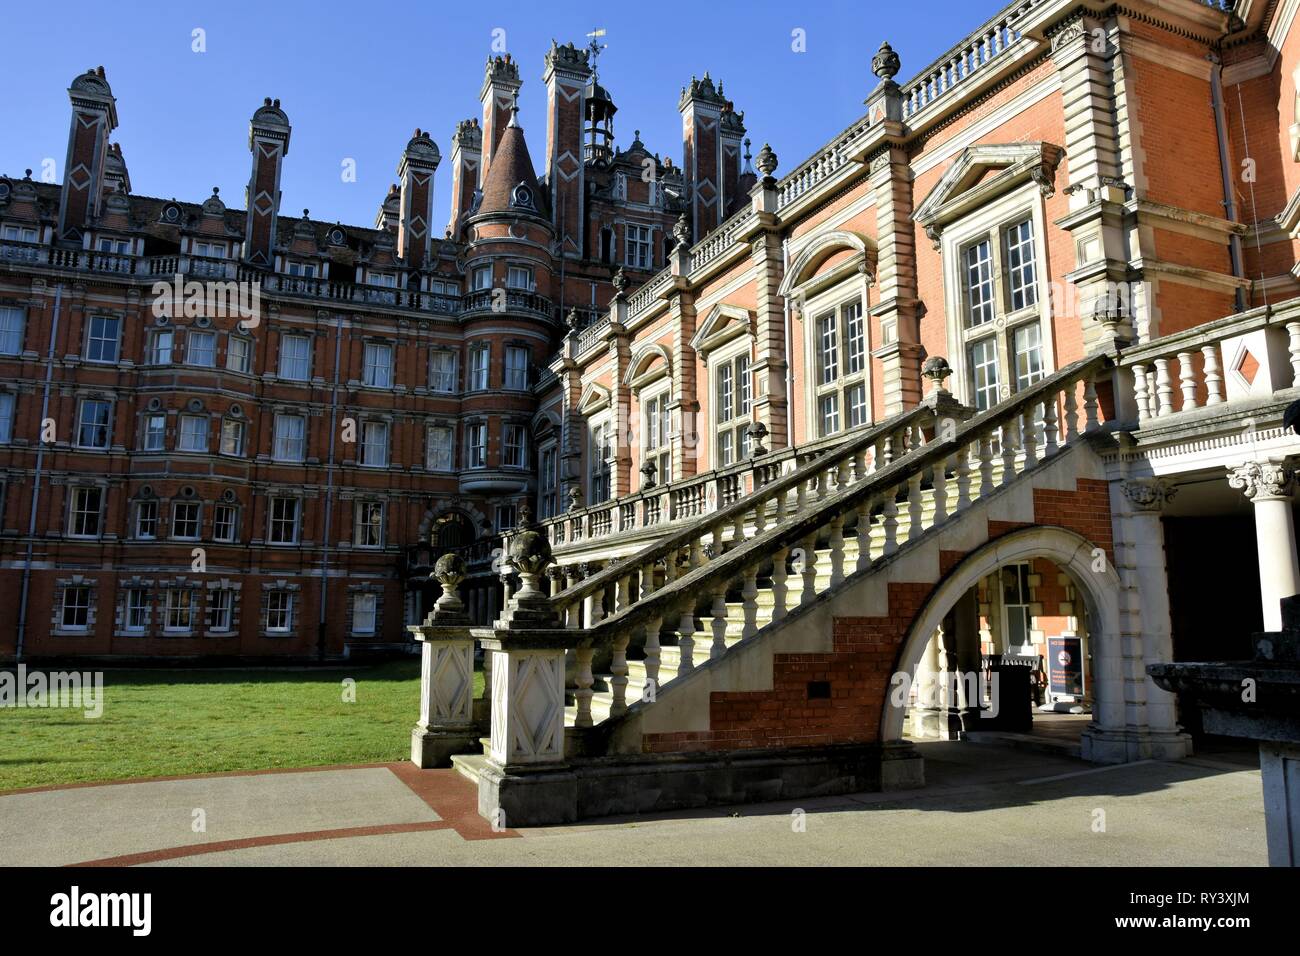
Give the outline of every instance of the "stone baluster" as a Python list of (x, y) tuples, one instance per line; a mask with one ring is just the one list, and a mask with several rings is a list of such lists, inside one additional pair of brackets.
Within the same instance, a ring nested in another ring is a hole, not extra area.
[(961, 446), (956, 455), (957, 512), (959, 513), (971, 505), (971, 483), (972, 477), (971, 458), (972, 446), (969, 442)]
[(1193, 353), (1189, 350), (1178, 352), (1180, 390), (1182, 399), (1181, 410), (1185, 411), (1199, 407), (1196, 392), (1196, 384), (1192, 357)]
[(695, 631), (694, 600), (688, 598), (679, 615), (678, 634), (679, 659), (678, 676), (684, 675), (694, 668), (694, 640), (693, 636)]
[(628, 666), (626, 653), (629, 642), (629, 635), (626, 630), (620, 629), (613, 637), (611, 644), (610, 684), (612, 699), (609, 717), (619, 717), (627, 711), (626, 693), (628, 682)]
[(919, 537), (923, 533), (922, 520), (923, 503), (922, 486), (923, 472), (919, 470), (908, 478), (908, 524), (907, 541), (911, 541)]
[(787, 564), (790, 552), (788, 548), (781, 548), (773, 556), (772, 584), (773, 608), (772, 622), (780, 621), (785, 617), (788, 611), (788, 600), (787, 581), (788, 569)]
[(932, 526), (937, 526), (943, 523), (947, 517), (947, 469), (949, 459), (945, 459), (932, 467), (932, 495), (934, 503)]
[(577, 665), (576, 688), (574, 695), (577, 711), (574, 723), (575, 727), (589, 727), (593, 725), (591, 706), (594, 678), (592, 667), (594, 648), (590, 646), (576, 648), (574, 652)]
[(1158, 415), (1165, 416), (1173, 413), (1173, 404), (1172, 400), (1173, 392), (1172, 381), (1169, 370), (1169, 360), (1165, 358), (1157, 358), (1155, 362), (1156, 370), (1156, 387)]
[[(1201, 348), (1204, 361), (1204, 376), (1207, 394), (1206, 405), (1214, 405), (1223, 403), (1225, 399), (1223, 387), (1222, 366), (1218, 343), (1211, 343)], [(1297, 353), (1292, 351), (1292, 360), (1294, 368)], [(1300, 323), (1293, 323), (1299, 328)]]
[(884, 533), (883, 556), (893, 555), (898, 549), (897, 533), (898, 521), (898, 510), (896, 498), (897, 488), (891, 488), (886, 492), (882, 507)]
[(1091, 376), (1086, 380), (1084, 389), (1085, 433), (1090, 433), (1100, 428), (1099, 407), (1095, 377)]
[(758, 589), (757, 584), (758, 568), (755, 566), (745, 570), (741, 594), (744, 617), (742, 639), (746, 639), (754, 635), (758, 629), (757, 620), (758, 607), (757, 602)]
[(1153, 383), (1148, 376), (1146, 366), (1140, 364), (1136, 364), (1131, 367), (1134, 383), (1134, 396), (1139, 418), (1139, 423), (1145, 423), (1152, 417), (1151, 400), (1151, 387)]
[(646, 682), (642, 696), (642, 700), (653, 700), (658, 686), (659, 679), (661, 651), (660, 634), (663, 620), (659, 617), (654, 617), (647, 622), (644, 629), (644, 645), (643, 649), (645, 657), (643, 664), (646, 676)]
[(829, 546), (831, 569), (830, 587), (835, 587), (842, 583), (845, 577), (844, 564), (844, 540), (843, 531), (844, 517), (843, 513), (837, 513), (830, 522)]
[(866, 501), (856, 507), (857, 516), (856, 533), (858, 548), (858, 555), (856, 565), (856, 570), (861, 571), (869, 567), (872, 562), (871, 547), (871, 519), (872, 501)]
[(816, 549), (817, 539), (815, 532), (805, 537), (800, 543), (802, 554), (802, 590), (800, 598), (800, 606), (810, 602), (815, 599), (817, 593), (816, 578), (817, 553)]
[[(754, 496), (754, 513), (755, 535), (761, 534), (765, 531), (767, 526), (766, 517), (767, 503), (769, 496), (760, 493)], [(736, 526), (739, 533), (737, 541), (743, 540), (744, 532), (743, 515), (737, 521)], [(777, 514), (778, 523), (780, 507), (778, 503)]]
[(640, 584), (640, 599), (644, 600), (650, 596), (655, 590), (655, 563), (651, 561), (641, 567), (639, 572)]
[(886, 457), (887, 451), (887, 444), (886, 440), (883, 436), (875, 442), (872, 449), (872, 461), (871, 470), (873, 473), (881, 470), (887, 463)]
[(710, 659), (722, 656), (726, 651), (727, 608), (726, 599), (727, 584), (720, 584), (713, 587), (711, 614), (712, 643), (710, 650)]
[(991, 432), (985, 432), (978, 438), (978, 453), (980, 480), (979, 497), (983, 498), (991, 494), (994, 489), (994, 469), (993, 436)]
[(617, 593), (616, 610), (621, 611), (626, 609), (634, 603), (633, 591), (631, 586), (632, 582), (631, 574), (621, 577), (617, 585)]
[(857, 451), (853, 457), (853, 472), (852, 479), (854, 483), (862, 481), (868, 473), (867, 464), (867, 449), (864, 448)]
[(1078, 434), (1078, 409), (1075, 383), (1071, 383), (1066, 386), (1064, 403), (1065, 417), (1065, 423), (1064, 441), (1067, 446), (1072, 443)]
[(1058, 452), (1059, 436), (1057, 396), (1052, 395), (1044, 404), (1044, 431), (1045, 439), (1044, 458), (1049, 458)]
[(1002, 426), (1000, 430), (1001, 463), (1002, 467), (999, 487), (1004, 487), (1015, 479), (1015, 467), (1016, 447), (1015, 440), (1015, 419)]
[(1289, 359), (1293, 370), (1293, 387), (1300, 387), (1300, 321), (1287, 322)]
[(1024, 456), (1024, 468), (1027, 470), (1037, 462), (1037, 435), (1036, 408), (1030, 408), (1021, 413), (1020, 419), (1021, 429), (1021, 443)]

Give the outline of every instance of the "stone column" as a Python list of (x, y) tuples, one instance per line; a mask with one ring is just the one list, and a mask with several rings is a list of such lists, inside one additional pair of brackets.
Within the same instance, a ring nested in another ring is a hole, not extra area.
[(760, 232), (751, 239), (751, 261), (756, 283), (756, 347), (753, 367), (754, 381), (754, 422), (764, 425), (764, 445), (771, 451), (792, 445), (789, 429), (786, 382), (788, 374), (789, 344), (786, 340), (785, 305), (778, 291), (785, 276), (780, 235), (774, 228), (777, 199), (776, 181), (772, 174), (777, 164), (776, 155), (765, 145), (757, 160), (764, 177), (751, 193), (752, 205)]
[(452, 754), (471, 753), (478, 749), (479, 729), (474, 719), (473, 693), (474, 675), (474, 639), (470, 629), (470, 619), (457, 590), (467, 571), (465, 561), (455, 554), (444, 554), (437, 562), (432, 576), (443, 586), (443, 593), (425, 623), (410, 627), (410, 631), (421, 644), (421, 682), (419, 719), (412, 733), (411, 760), (421, 768), (449, 766)]
[(1292, 495), (1294, 488), (1294, 471), (1287, 463), (1269, 462), (1249, 462), (1229, 472), (1229, 484), (1240, 491), (1252, 502), (1255, 519), (1264, 631), (1278, 631), (1282, 629), (1281, 599), (1300, 593), (1300, 562), (1297, 558), (1295, 528), (1292, 510)]
[(876, 201), (878, 256), (877, 270), (881, 299), (869, 312), (880, 322), (881, 343), (871, 354), (881, 362), (885, 415), (890, 415), (917, 404), (921, 398), (920, 364), (922, 348), (920, 344), (911, 174), (906, 155), (901, 147), (888, 145), (869, 160), (870, 184)]
[(1112, 763), (1143, 759), (1177, 759), (1191, 754), (1190, 739), (1177, 725), (1174, 696), (1156, 685), (1146, 674), (1146, 664), (1172, 660), (1172, 642), (1161, 510), (1177, 491), (1169, 482), (1156, 478), (1125, 479), (1112, 484), (1111, 502), (1115, 571), (1120, 581), (1118, 634), (1098, 632), (1090, 643), (1094, 661), (1094, 717), (1083, 735), (1083, 757), (1092, 761)]

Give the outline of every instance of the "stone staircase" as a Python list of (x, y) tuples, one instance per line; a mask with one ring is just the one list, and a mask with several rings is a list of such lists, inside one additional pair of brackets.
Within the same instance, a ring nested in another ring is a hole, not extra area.
[[(937, 548), (937, 536), (976, 504), (981, 507), (1100, 426), (1096, 378), (1110, 363), (1106, 356), (1095, 356), (1071, 366), (974, 418), (938, 391), (928, 403), (872, 427), (820, 457), (753, 489), (751, 493), (551, 597), (564, 627), (584, 639), (570, 646), (577, 674), (563, 721), (576, 753), (598, 757), (630, 722), (645, 728), (649, 715), (703, 666), (730, 659), (741, 650), (762, 655), (788, 621), (837, 598), (851, 577), (856, 584), (900, 563), (912, 550)], [(487, 758), (477, 754), (451, 758), (463, 775), (477, 780)]]

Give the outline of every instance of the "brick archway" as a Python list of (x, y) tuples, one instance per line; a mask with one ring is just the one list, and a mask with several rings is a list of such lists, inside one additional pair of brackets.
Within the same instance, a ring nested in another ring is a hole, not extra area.
[[(1072, 577), (1083, 597), (1089, 636), (1094, 656), (1094, 722), (1104, 727), (1123, 726), (1123, 699), (1120, 663), (1120, 579), (1107, 555), (1101, 570), (1094, 570), (1098, 546), (1073, 531), (1053, 526), (1033, 526), (1010, 532), (983, 545), (956, 564), (934, 588), (914, 618), (899, 651), (893, 673), (913, 675), (930, 638), (957, 601), (983, 578), (1002, 566), (1035, 558), (1047, 558)], [(893, 741), (902, 739), (906, 706), (893, 706), (891, 686), (881, 710), (880, 740)]]

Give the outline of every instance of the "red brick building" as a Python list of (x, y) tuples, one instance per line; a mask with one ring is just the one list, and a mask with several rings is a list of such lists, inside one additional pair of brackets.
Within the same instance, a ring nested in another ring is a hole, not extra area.
[[(266, 100), (249, 123), (250, 178), (243, 209), (228, 207), (216, 189), (202, 202), (150, 198), (134, 191), (121, 146), (112, 139), (118, 107), (102, 66), (73, 79), (66, 174), (61, 185), (0, 177), (0, 618), (0, 658), (307, 658), (408, 645), (405, 626), (424, 617), (430, 553), (465, 546), (487, 562), (496, 533), (515, 524), (518, 505), (537, 493), (538, 383), (570, 323), (583, 328), (608, 306), (615, 271), (633, 288), (665, 265), (676, 221), (689, 211), (702, 231), (747, 200), (754, 179), (741, 168), (742, 120), (707, 76), (683, 96), (685, 154), (703, 187), (634, 138), (615, 139), (613, 97), (597, 80), (590, 52), (568, 44), (546, 52), (547, 130), (529, 146), (517, 118), (518, 66), (508, 55), (489, 59), (480, 95), (482, 115), (459, 123), (451, 149), (452, 216), (444, 235), (432, 223), (435, 175), (442, 155), (429, 133), (417, 129), (399, 158), (398, 177), (370, 229), (286, 213), (279, 205), (293, 129), (279, 101)], [(489, 575), (471, 598), (481, 620), (498, 608), (497, 580)]]

